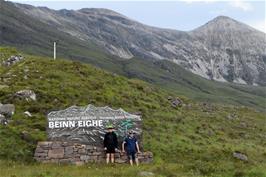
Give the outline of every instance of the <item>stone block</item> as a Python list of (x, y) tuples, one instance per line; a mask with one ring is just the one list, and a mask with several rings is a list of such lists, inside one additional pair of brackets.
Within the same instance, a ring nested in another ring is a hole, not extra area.
[(53, 142), (45, 141), (41, 141), (43, 142), (38, 142), (38, 145), (36, 146), (43, 147), (50, 147), (52, 143)]
[(88, 161), (90, 158), (90, 156), (86, 155), (81, 155), (80, 158), (81, 161)]
[(35, 152), (34, 156), (37, 157), (47, 157), (48, 154), (46, 153), (42, 153), (38, 152), (40, 153), (36, 152)]
[(38, 147), (35, 149), (35, 153), (41, 153), (45, 151), (48, 151), (43, 149), (44, 148)]
[(86, 149), (79, 149), (78, 152), (80, 154), (86, 154)]
[(62, 148), (63, 147), (61, 142), (53, 142), (52, 145), (52, 149)]
[(89, 150), (93, 150), (94, 148), (94, 146), (88, 145), (87, 144), (85, 149)]
[(69, 156), (73, 154), (74, 152), (74, 148), (71, 146), (67, 146), (69, 147), (65, 147), (65, 156)]
[(95, 156), (101, 155), (101, 152), (95, 152), (95, 151), (91, 154)]
[(64, 156), (64, 148), (59, 148), (55, 149), (52, 149), (48, 151), (48, 158), (54, 159), (63, 158)]

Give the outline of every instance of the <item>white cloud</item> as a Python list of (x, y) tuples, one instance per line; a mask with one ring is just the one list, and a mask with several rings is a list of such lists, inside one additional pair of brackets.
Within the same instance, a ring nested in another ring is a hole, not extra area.
[(253, 10), (253, 6), (249, 3), (244, 1), (239, 0), (235, 0), (231, 2), (229, 2), (229, 4), (230, 6), (240, 9), (244, 11), (252, 11)]
[(260, 21), (257, 21), (249, 23), (253, 28), (257, 29), (266, 33), (266, 21), (264, 20)]

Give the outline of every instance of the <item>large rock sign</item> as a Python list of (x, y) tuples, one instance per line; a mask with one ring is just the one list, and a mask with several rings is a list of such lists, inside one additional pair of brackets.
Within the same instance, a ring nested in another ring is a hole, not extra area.
[(141, 124), (141, 117), (137, 115), (132, 114), (125, 112), (122, 108), (115, 110), (108, 107), (96, 107), (92, 105), (89, 105), (84, 107), (73, 106), (63, 110), (50, 112), (47, 117), (48, 121), (47, 130), (48, 135), (48, 139), (54, 141), (62, 141), (75, 142), (97, 146), (103, 146), (103, 139), (106, 132), (106, 126), (110, 124), (114, 126), (116, 134), (118, 135), (119, 145), (126, 135), (128, 130), (134, 130), (136, 136), (140, 139), (142, 131)]

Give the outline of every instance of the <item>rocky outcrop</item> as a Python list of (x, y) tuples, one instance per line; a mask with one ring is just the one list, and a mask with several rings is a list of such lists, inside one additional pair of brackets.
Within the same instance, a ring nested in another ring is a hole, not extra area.
[(235, 151), (237, 152), (233, 152), (233, 157), (242, 161), (248, 161), (248, 159), (247, 155), (244, 154), (240, 152)]
[(15, 96), (16, 96), (24, 99), (28, 101), (33, 100), (31, 101), (36, 101), (36, 95), (34, 91), (30, 90), (21, 90), (17, 92), (16, 91)]
[(22, 60), (24, 59), (24, 57), (20, 55), (16, 55), (12, 56), (6, 60), (5, 59), (2, 63), (3, 66), (10, 66), (17, 63)]
[[(80, 165), (87, 163), (94, 162), (98, 163), (103, 162), (105, 162), (105, 152), (103, 148), (82, 144), (70, 142), (54, 141), (45, 141), (41, 142), (38, 142), (37, 147), (35, 151), (34, 158), (35, 159), (39, 162), (46, 163), (62, 163)], [(153, 156), (151, 152), (143, 152), (139, 154), (138, 155), (138, 156), (140, 163), (151, 163), (153, 160)], [(115, 154), (115, 162), (118, 163), (127, 163), (127, 158), (126, 154), (118, 152), (116, 153)]]
[(12, 104), (1, 104), (0, 102), (0, 124), (5, 125), (7, 125), (10, 121), (15, 111), (15, 106)]

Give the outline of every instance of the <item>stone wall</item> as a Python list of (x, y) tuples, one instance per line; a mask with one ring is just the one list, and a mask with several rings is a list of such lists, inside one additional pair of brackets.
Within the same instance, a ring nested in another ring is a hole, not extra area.
[[(37, 147), (35, 151), (34, 158), (35, 159), (40, 162), (45, 163), (61, 163), (81, 165), (85, 163), (89, 163), (91, 162), (98, 163), (105, 162), (105, 152), (103, 148), (96, 147), (94, 146), (76, 143), (71, 142), (53, 141), (45, 141), (41, 142), (38, 142)], [(153, 159), (153, 156), (151, 152), (141, 152), (138, 156), (140, 163), (151, 163)], [(115, 162), (118, 163), (127, 163), (127, 158), (126, 154), (118, 152), (115, 155)]]

